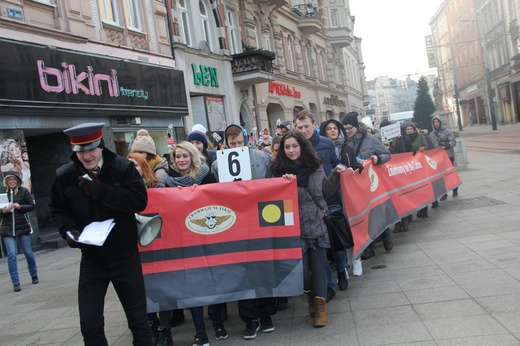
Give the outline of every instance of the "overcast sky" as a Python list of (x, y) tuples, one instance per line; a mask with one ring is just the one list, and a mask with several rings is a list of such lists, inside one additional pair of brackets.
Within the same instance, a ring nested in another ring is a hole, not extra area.
[(428, 64), (424, 37), (432, 32), (428, 24), (444, 0), (349, 0), (351, 13), (355, 18), (354, 36), (362, 38), (362, 49), (367, 81), (386, 74), (392, 78), (405, 79), (407, 75), (416, 81), (421, 75), (436, 74), (436, 69), (429, 69)]

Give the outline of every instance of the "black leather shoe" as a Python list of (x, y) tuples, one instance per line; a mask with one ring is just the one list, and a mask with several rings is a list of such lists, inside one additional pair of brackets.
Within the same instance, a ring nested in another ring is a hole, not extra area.
[(435, 201), (433, 202), (431, 207), (433, 208), (437, 208), (439, 205), (438, 201)]
[(39, 282), (38, 276), (36, 275), (32, 277), (32, 284), (38, 284)]
[(335, 290), (328, 288), (327, 287), (327, 292), (326, 303), (327, 303), (331, 300), (336, 296), (336, 294)]
[(14, 292), (19, 292), (21, 291), (21, 287), (18, 283), (18, 285), (14, 285)]
[(276, 303), (277, 311), (281, 311), (286, 309), (288, 306), (288, 297), (277, 297), (276, 299)]

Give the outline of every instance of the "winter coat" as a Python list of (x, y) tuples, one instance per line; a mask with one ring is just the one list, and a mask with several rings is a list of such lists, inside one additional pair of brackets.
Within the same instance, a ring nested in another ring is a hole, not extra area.
[(359, 126), (356, 134), (352, 137), (348, 138), (346, 143), (344, 145), (350, 146), (353, 149), (356, 156), (364, 160), (369, 159), (372, 155), (376, 155), (378, 158), (378, 164), (385, 163), (390, 160), (390, 154), (389, 150), (385, 147), (379, 139), (373, 135), (366, 132), (366, 126)]
[(1, 237), (16, 237), (31, 234), (31, 227), (29, 222), (27, 213), (35, 209), (34, 198), (27, 188), (20, 186), (19, 185), (17, 194), (11, 196), (11, 190), (8, 188), (6, 192), (9, 200), (12, 203), (16, 203), (20, 204), (20, 209), (16, 209), (12, 212), (6, 213), (0, 212), (0, 233)]
[(341, 149), (347, 137), (343, 126), (340, 122), (334, 119), (330, 119), (325, 121), (320, 124), (320, 136), (326, 137), (328, 138), (326, 135), (326, 128), (330, 123), (334, 123), (339, 130), (339, 134), (337, 139), (336, 140), (332, 140), (335, 146), (335, 149), (336, 155), (339, 159), (340, 155)]
[(78, 177), (86, 173), (85, 169), (74, 152), (71, 157), (72, 161), (57, 169), (55, 180), (51, 188), (50, 211), (61, 235), (65, 240), (67, 231), (77, 230), (81, 231), (89, 224), (95, 221), (103, 221), (114, 218), (115, 224), (102, 247), (78, 243), (78, 247), (82, 249), (82, 255), (91, 261), (99, 263), (109, 263), (126, 259), (138, 253), (137, 240), (137, 225), (134, 214), (143, 211), (147, 204), (147, 195), (145, 186), (141, 177), (132, 162), (104, 148), (102, 152), (104, 163), (97, 177), (102, 183), (98, 199), (91, 199), (79, 185)]
[(333, 142), (329, 138), (321, 136), (316, 130), (311, 137), (310, 141), (318, 155), (322, 159), (322, 163), (323, 169), (326, 175), (330, 175), (331, 171), (339, 164), (339, 160), (336, 154), (335, 146)]
[(416, 132), (417, 136), (413, 139), (409, 136), (408, 137), (410, 138), (413, 149), (415, 151), (419, 150), (421, 148), (425, 149), (423, 150), (428, 150), (429, 148), (428, 144), (425, 137), (421, 132), (417, 131)]
[[(252, 179), (256, 179), (271, 178), (271, 168), (273, 157), (262, 151), (256, 149), (248, 148), (250, 156), (251, 168)], [(211, 166), (211, 171), (217, 180), (219, 180), (218, 171), (218, 163), (216, 159)], [(217, 158), (219, 154), (217, 151)]]
[(169, 167), (167, 159), (163, 157), (161, 162), (156, 165), (153, 173), (160, 183), (165, 184), (165, 180), (168, 175)]
[[(339, 183), (339, 173), (334, 169), (329, 177), (326, 176), (324, 170), (320, 167), (310, 175), (308, 188), (298, 187), (298, 196), (301, 234), (302, 239), (315, 239), (327, 233), (327, 229), (323, 219), (325, 215), (324, 210), (328, 209), (327, 205), (324, 199), (335, 191)], [(323, 210), (318, 207), (312, 198), (309, 193), (313, 194), (323, 209)]]
[[(456, 144), (456, 140), (451, 129), (447, 128), (445, 123), (439, 115), (435, 115), (432, 119), (432, 127), (433, 129), (429, 136), (433, 144), (434, 148), (439, 148), (444, 147), (450, 159), (454, 159), (455, 154), (453, 149)], [(438, 119), (441, 124), (439, 129), (437, 131), (433, 124), (433, 120)]]

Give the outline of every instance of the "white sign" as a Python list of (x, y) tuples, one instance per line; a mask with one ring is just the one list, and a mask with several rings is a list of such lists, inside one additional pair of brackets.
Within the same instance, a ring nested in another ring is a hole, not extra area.
[(401, 134), (401, 128), (400, 123), (397, 123), (390, 125), (380, 128), (381, 136), (381, 140), (383, 141), (387, 141), (392, 138), (396, 137)]
[(241, 148), (236, 148), (221, 150), (217, 150), (216, 154), (217, 156), (217, 161), (219, 182), (229, 182), (239, 180), (250, 180), (252, 179), (250, 158), (249, 149), (248, 147), (243, 147)]

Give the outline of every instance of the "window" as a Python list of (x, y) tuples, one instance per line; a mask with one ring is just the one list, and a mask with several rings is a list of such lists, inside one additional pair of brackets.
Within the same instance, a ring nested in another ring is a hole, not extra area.
[(117, 0), (98, 0), (98, 3), (102, 20), (114, 23), (119, 24), (119, 21), (117, 7)]
[[(118, 0), (98, 0), (100, 15), (103, 21), (118, 25), (120, 25), (124, 22), (127, 27), (136, 30), (141, 30), (142, 28), (141, 18), (139, 8), (139, 0), (121, 0), (121, 2)], [(120, 14), (121, 7), (117, 7), (122, 3), (122, 7), (124, 18), (121, 17)]]
[(127, 27), (135, 29), (141, 30), (141, 23), (138, 5), (138, 1), (136, 0), (123, 0), (124, 13), (125, 13)]
[(231, 55), (236, 54), (240, 52), (239, 47), (239, 35), (237, 21), (236, 16), (236, 12), (233, 10), (227, 10), (227, 22), (229, 41), (229, 47), (230, 53)]
[(179, 22), (179, 28), (180, 32), (179, 35), (182, 39), (185, 44), (192, 47), (191, 29), (191, 25), (189, 20), (188, 11), (185, 0), (178, 0)]
[(202, 28), (203, 38), (206, 42), (210, 50), (213, 51), (213, 44), (211, 39), (212, 35), (212, 34), (208, 12), (206, 5), (203, 1), (199, 1), (199, 7), (201, 20), (202, 24)]
[(336, 28), (340, 27), (339, 13), (338, 9), (330, 9), (330, 27), (332, 28)]

